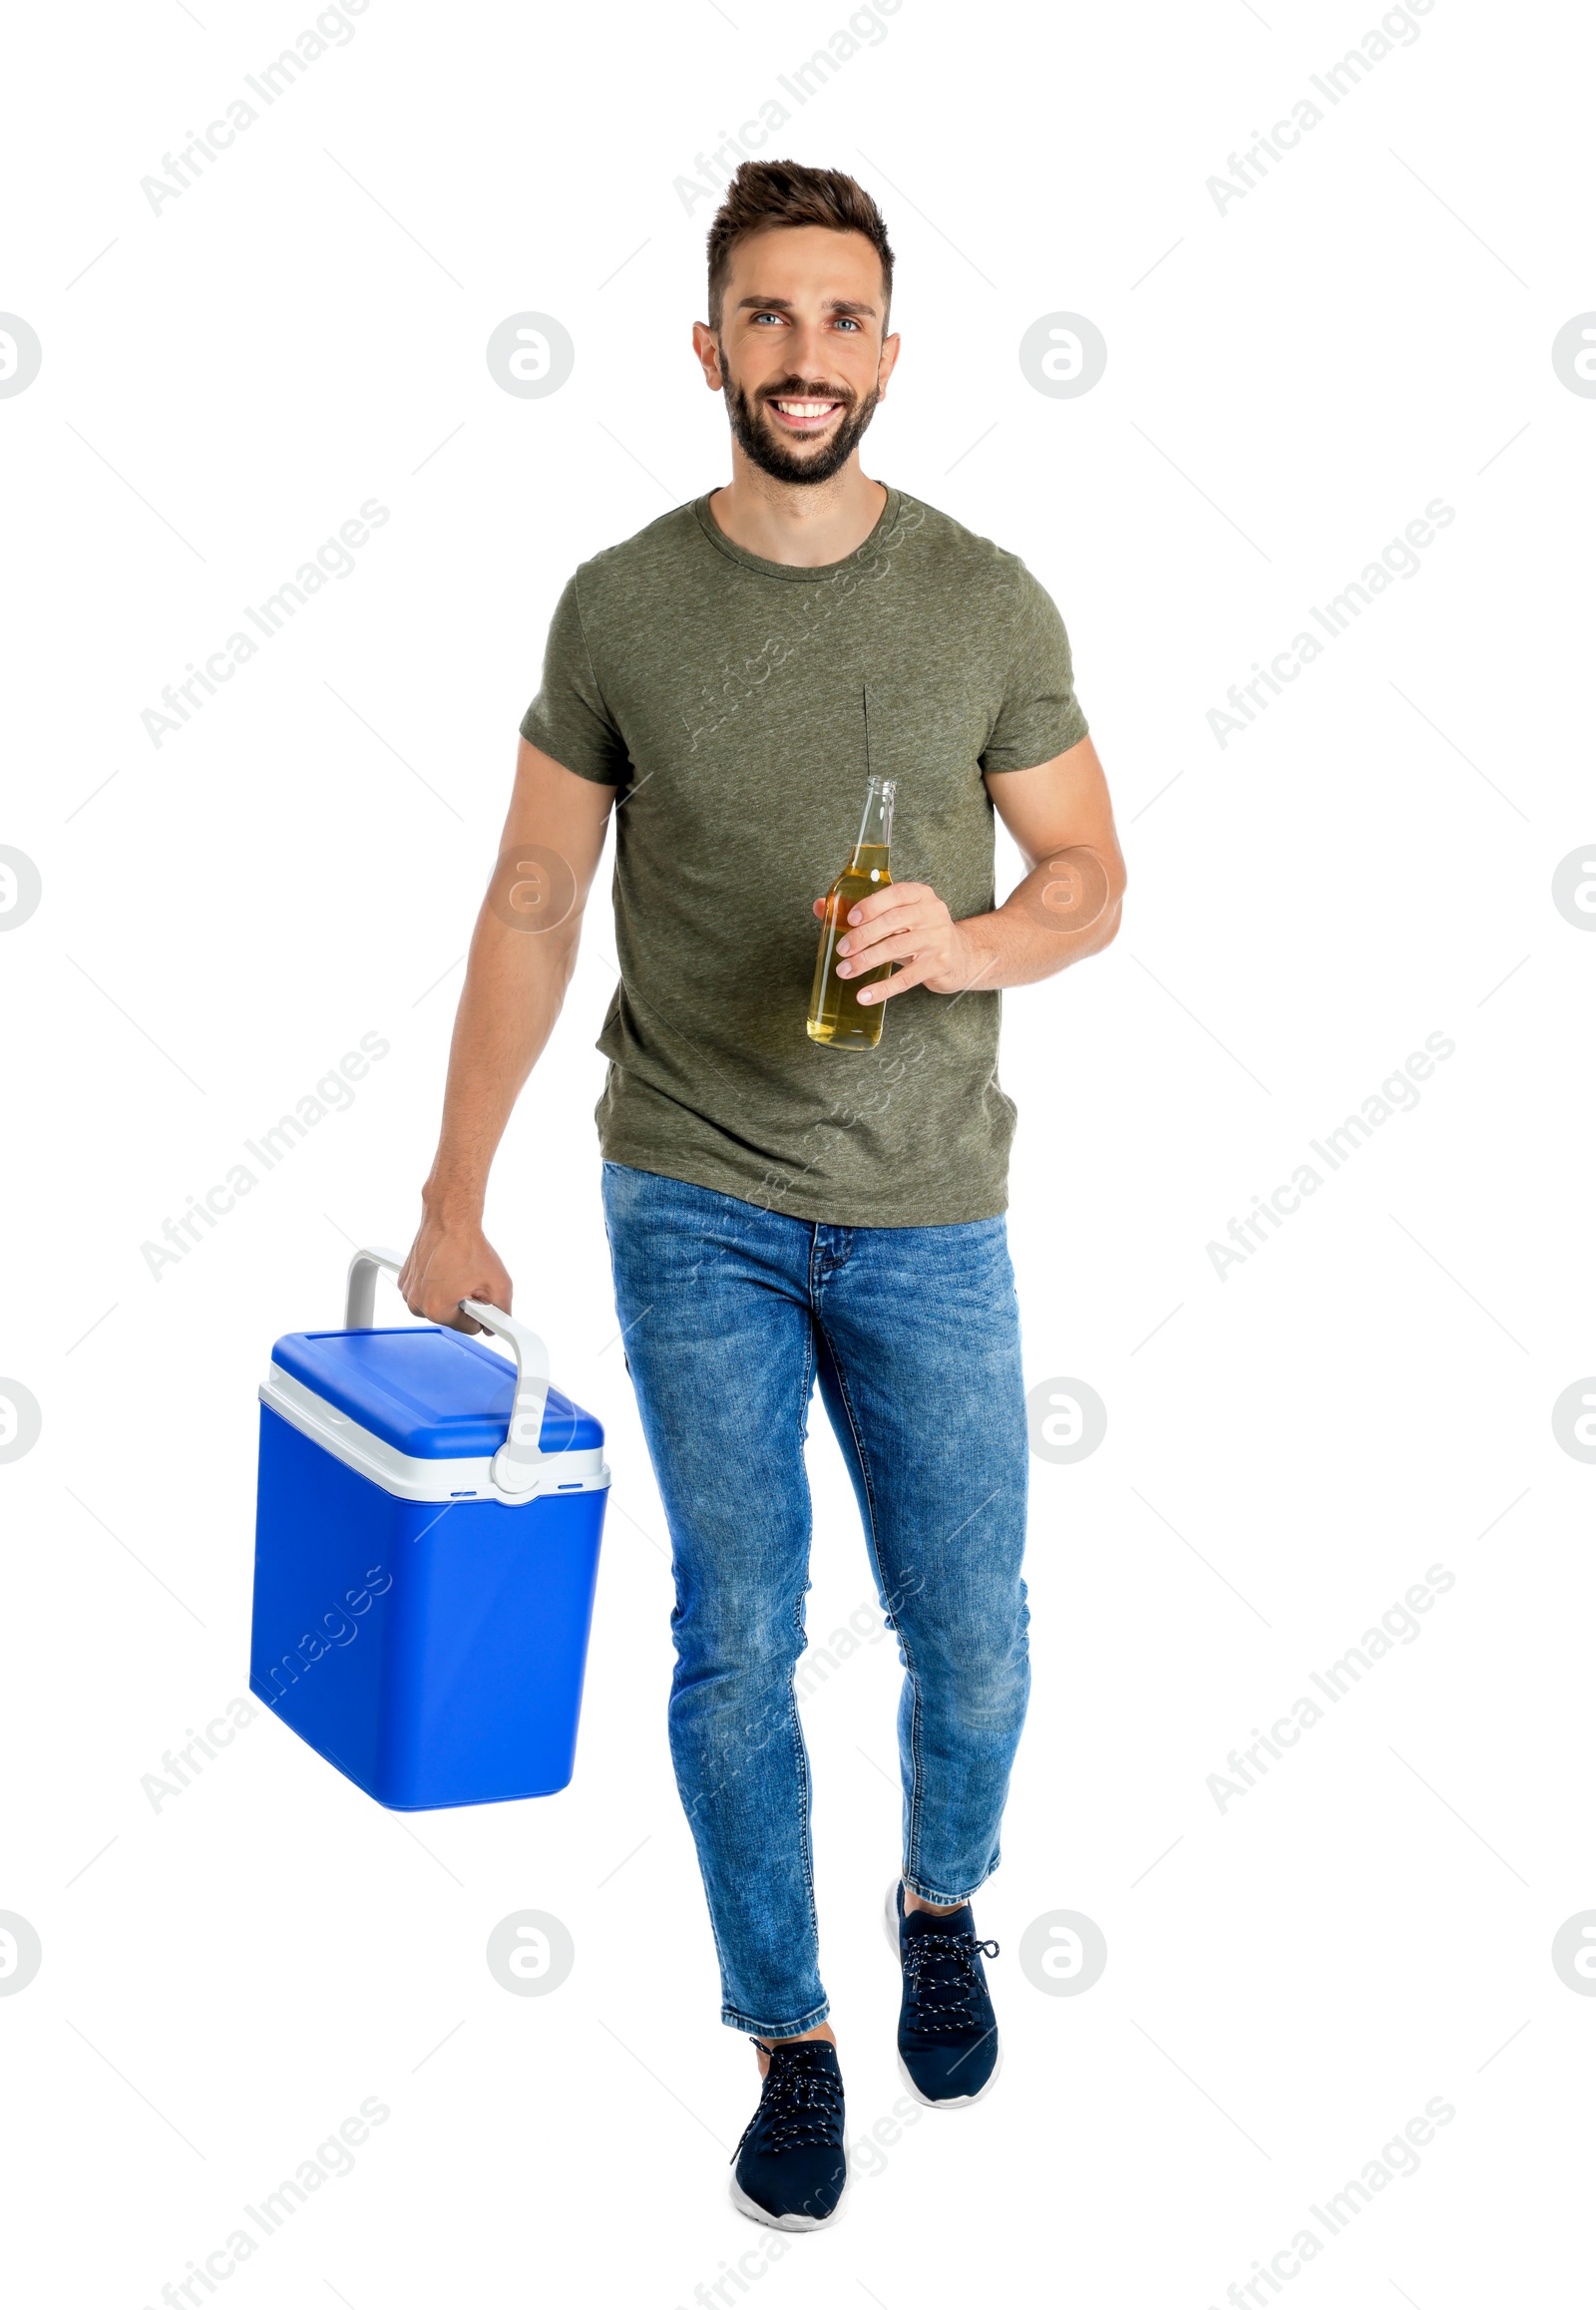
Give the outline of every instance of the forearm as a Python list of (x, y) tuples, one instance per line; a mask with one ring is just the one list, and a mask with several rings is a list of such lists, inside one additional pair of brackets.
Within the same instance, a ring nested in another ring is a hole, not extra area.
[(553, 1030), (576, 962), (580, 916), (542, 935), (509, 929), (485, 904), (475, 929), (452, 1040), (438, 1150), (421, 1194), (427, 1215), (471, 1222), (481, 1218), (491, 1165), (517, 1099)]
[(1037, 982), (1108, 947), (1119, 928), (1125, 874), (1117, 855), (1108, 861), (1097, 852), (1077, 847), (1057, 853), (1039, 863), (995, 911), (958, 923), (969, 952), (969, 986), (998, 988)]

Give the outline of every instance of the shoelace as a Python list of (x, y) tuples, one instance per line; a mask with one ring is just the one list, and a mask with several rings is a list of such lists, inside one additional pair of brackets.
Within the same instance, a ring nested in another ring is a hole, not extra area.
[[(974, 2027), (977, 2018), (970, 2002), (980, 1980), (975, 1967), (978, 1954), (996, 1958), (999, 1953), (999, 1943), (970, 1934), (921, 1933), (902, 1942), (902, 1960), (913, 2003), (912, 2026), (927, 2034), (951, 2033)], [(944, 1960), (949, 1970), (931, 1970)]]
[(822, 2064), (808, 2048), (800, 2044), (772, 2054), (760, 2101), (733, 2153), (733, 2162), (757, 2127), (765, 2132), (767, 2148), (777, 2152), (793, 2146), (828, 2145), (838, 2138), (842, 2086), (836, 2071)]

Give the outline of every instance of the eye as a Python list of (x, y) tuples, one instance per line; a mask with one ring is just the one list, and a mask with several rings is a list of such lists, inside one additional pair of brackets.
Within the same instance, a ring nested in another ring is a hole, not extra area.
[(839, 316), (838, 327), (858, 331), (861, 325), (856, 318), (849, 316)]

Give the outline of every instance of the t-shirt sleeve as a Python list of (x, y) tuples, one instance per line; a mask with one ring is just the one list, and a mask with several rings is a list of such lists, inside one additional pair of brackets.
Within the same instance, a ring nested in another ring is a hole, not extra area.
[(1018, 587), (1011, 609), (1013, 629), (1002, 699), (980, 764), (984, 775), (1033, 768), (1068, 750), (1088, 734), (1088, 723), (1074, 693), (1071, 652), (1063, 620), (1050, 596), (1022, 563), (1016, 565)]
[(593, 782), (617, 786), (626, 782), (629, 764), (628, 749), (605, 704), (592, 660), (582, 618), (577, 577), (571, 578), (560, 598), (548, 631), (541, 687), (520, 724), (521, 736), (568, 769)]

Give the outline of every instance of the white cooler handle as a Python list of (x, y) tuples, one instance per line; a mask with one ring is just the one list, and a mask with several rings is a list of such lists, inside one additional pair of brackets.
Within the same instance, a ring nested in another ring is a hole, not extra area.
[(397, 1278), (403, 1267), (403, 1257), (385, 1247), (369, 1247), (356, 1252), (348, 1267), (344, 1328), (351, 1330), (373, 1328), (376, 1276), (379, 1269), (389, 1271)]
[[(466, 1314), (512, 1348), (516, 1363), (516, 1389), (507, 1439), (493, 1458), (492, 1473), (499, 1490), (520, 1498), (539, 1490), (546, 1468), (563, 1456), (541, 1450), (540, 1436), (550, 1383), (548, 1350), (543, 1341), (532, 1329), (493, 1305), (475, 1300), (463, 1300), (459, 1305)], [(373, 1323), (376, 1273), (380, 1268), (398, 1276), (404, 1263), (401, 1256), (384, 1247), (366, 1247), (357, 1252), (349, 1264), (344, 1329), (370, 1329)]]

